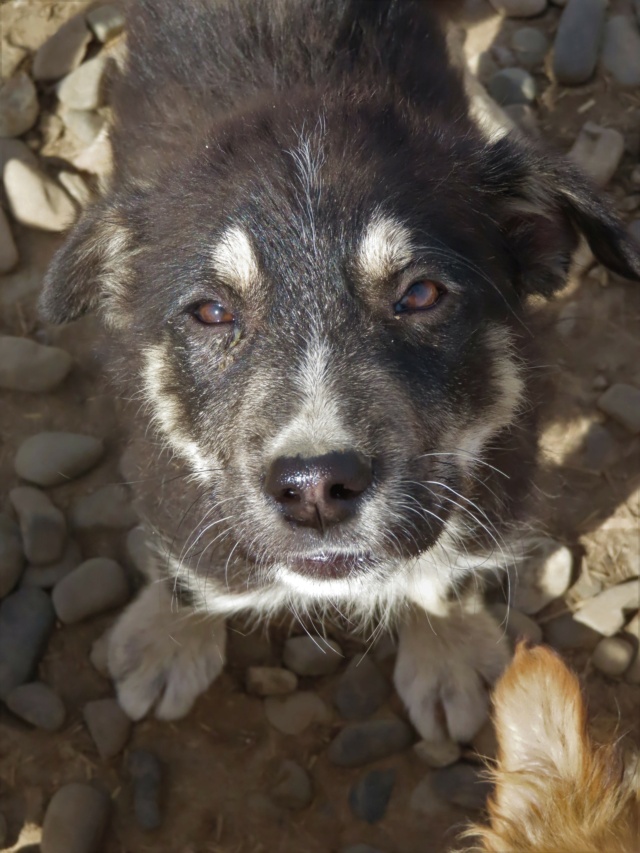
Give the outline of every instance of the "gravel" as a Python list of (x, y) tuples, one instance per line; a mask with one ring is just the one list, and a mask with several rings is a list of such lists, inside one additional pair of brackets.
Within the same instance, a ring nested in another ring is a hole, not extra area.
[(110, 800), (106, 794), (87, 784), (73, 783), (60, 788), (51, 799), (45, 815), (42, 830), (41, 853), (100, 853), (109, 818)]
[(116, 700), (112, 698), (106, 698), (89, 702), (84, 706), (83, 714), (85, 722), (100, 756), (104, 760), (110, 759), (120, 753), (125, 746), (130, 736), (132, 725), (131, 721), (122, 710)]
[(532, 17), (541, 14), (546, 8), (547, 4), (547, 0), (490, 0), (492, 6), (500, 13), (508, 17)]
[(613, 678), (621, 676), (629, 667), (634, 657), (634, 650), (630, 643), (623, 639), (616, 637), (608, 637), (601, 640), (596, 647), (593, 653), (592, 660), (593, 666), (606, 676)]
[(27, 338), (0, 336), (0, 388), (37, 393), (50, 391), (56, 388), (67, 376), (72, 366), (71, 356), (64, 350), (56, 347), (42, 345)]
[(636, 22), (631, 16), (623, 15), (614, 15), (606, 22), (602, 58), (603, 66), (614, 78), (619, 85), (627, 87), (637, 87), (640, 83), (640, 34)]
[(456, 742), (449, 740), (436, 741), (422, 740), (414, 745), (413, 750), (418, 759), (429, 766), (436, 769), (448, 766), (457, 762), (461, 756), (461, 747)]
[(0, 275), (5, 274), (13, 270), (17, 265), (19, 261), (19, 257), (17, 248), (6, 216), (2, 208), (0, 208)]
[(325, 702), (313, 692), (301, 691), (284, 698), (268, 697), (264, 700), (265, 714), (270, 724), (283, 734), (292, 735), (302, 734), (311, 724), (318, 723), (322, 724), (330, 722), (330, 712)]
[(86, 13), (86, 21), (91, 30), (98, 41), (105, 43), (113, 39), (123, 31), (125, 23), (125, 19), (120, 9), (113, 5), (107, 4), (92, 9)]
[(57, 731), (63, 726), (66, 714), (64, 705), (61, 699), (50, 687), (40, 682), (33, 682), (18, 686), (10, 692), (6, 699), (7, 707), (20, 718), (38, 728), (51, 732)]
[(292, 810), (302, 810), (310, 804), (313, 798), (313, 783), (307, 771), (299, 764), (291, 760), (274, 759), (267, 770), (267, 781), (270, 796), (274, 803), (280, 807)]
[(246, 674), (245, 681), (246, 688), (248, 693), (259, 696), (266, 696), (287, 694), (296, 690), (298, 682), (297, 676), (288, 670), (278, 667), (249, 667)]
[(486, 769), (462, 762), (439, 770), (434, 773), (432, 782), (435, 793), (448, 803), (467, 809), (479, 810), (485, 808), (487, 796), (491, 793), (493, 785), (486, 779)]
[(595, 71), (602, 37), (608, 0), (569, 0), (562, 14), (554, 42), (554, 52), (553, 71), (557, 81), (565, 85), (579, 85), (589, 80)]
[(614, 175), (621, 161), (624, 151), (624, 137), (620, 132), (612, 128), (604, 128), (592, 122), (587, 122), (581, 130), (569, 154), (570, 158), (587, 173), (598, 186), (605, 187)]
[(58, 98), (67, 108), (81, 110), (94, 110), (103, 105), (103, 80), (107, 64), (107, 57), (99, 56), (85, 62), (64, 78), (57, 87)]
[(65, 549), (67, 533), (64, 515), (50, 500), (46, 494), (32, 487), (19, 487), (9, 491), (9, 499), (18, 517), (24, 551), (29, 562), (38, 565), (49, 564), (61, 558)]
[(61, 114), (64, 125), (78, 141), (84, 145), (89, 145), (94, 141), (105, 126), (105, 120), (98, 113), (88, 110), (82, 110), (68, 109)]
[(76, 208), (66, 192), (52, 179), (38, 168), (13, 158), (4, 167), (4, 184), (10, 210), (14, 218), (22, 224), (35, 229), (52, 232), (66, 231), (76, 218)]
[(640, 389), (625, 383), (616, 383), (609, 388), (597, 401), (598, 408), (635, 435), (640, 434)]
[(73, 71), (81, 62), (84, 57), (92, 36), (82, 16), (78, 15), (73, 17), (64, 24), (39, 48), (34, 56), (32, 70), (33, 78), (37, 81), (56, 81)]
[(487, 85), (488, 92), (495, 101), (502, 106), (518, 104), (530, 104), (536, 100), (536, 84), (534, 78), (525, 69), (513, 67), (500, 70), (491, 77)]
[(29, 565), (23, 575), (21, 582), (23, 586), (30, 586), (51, 589), (63, 578), (79, 566), (82, 562), (82, 556), (78, 544), (73, 540), (67, 540), (65, 549), (59, 560), (48, 564), (39, 566)]
[(43, 653), (55, 623), (55, 616), (50, 597), (41, 590), (33, 588), (24, 588), (16, 591), (4, 599), (0, 605), (0, 699), (5, 699), (14, 688), (30, 680)]
[(549, 48), (549, 42), (546, 36), (538, 29), (531, 27), (524, 27), (516, 31), (513, 36), (511, 42), (512, 47), (518, 62), (527, 69), (531, 69), (535, 68), (543, 63), (547, 52)]
[(17, 160), (32, 166), (38, 166), (38, 159), (28, 147), (21, 140), (0, 138), (0, 177), (4, 178), (4, 171), (7, 163), (12, 160)]
[(15, 459), (15, 469), (17, 474), (24, 479), (45, 487), (59, 485), (83, 474), (95, 466), (103, 456), (105, 449), (102, 440), (86, 435), (61, 432), (42, 432), (27, 439), (21, 444)]
[(358, 767), (406, 750), (414, 740), (411, 728), (400, 719), (383, 719), (347, 725), (334, 739), (329, 747), (328, 758), (334, 764), (345, 767)]
[(161, 822), (160, 799), (160, 791), (162, 779), (162, 766), (156, 755), (150, 751), (139, 749), (131, 752), (128, 761), (128, 768), (133, 781), (134, 793), (134, 812), (137, 824), (143, 829), (150, 831), (159, 828)]
[(523, 613), (502, 603), (497, 603), (489, 606), (488, 610), (494, 617), (501, 627), (504, 626), (507, 635), (513, 644), (523, 639), (533, 644), (538, 644), (542, 642), (542, 630), (539, 625)]
[(99, 557), (87, 560), (60, 581), (53, 590), (52, 599), (58, 619), (65, 624), (72, 624), (93, 616), (124, 605), (129, 599), (131, 592), (126, 574), (121, 566), (113, 560)]
[(537, 613), (552, 601), (562, 596), (570, 586), (573, 570), (573, 555), (570, 549), (551, 539), (543, 539), (519, 572), (513, 593), (513, 605), (516, 610), (528, 615)]
[(138, 517), (131, 505), (130, 494), (127, 488), (120, 484), (109, 484), (89, 495), (78, 498), (72, 508), (70, 516), (71, 523), (76, 529), (85, 530), (95, 528), (118, 529), (128, 529), (138, 522)]
[(0, 85), (0, 137), (16, 137), (22, 135), (32, 128), (38, 117), (39, 107), (36, 89), (33, 83), (26, 73), (20, 71), (7, 81)]
[(334, 697), (334, 702), (341, 716), (346, 719), (362, 719), (371, 715), (382, 705), (389, 695), (391, 690), (389, 682), (368, 655), (358, 655), (350, 663), (346, 670), (340, 677)]
[(355, 816), (371, 824), (375, 823), (384, 817), (392, 794), (396, 779), (396, 771), (392, 769), (385, 770), (373, 770), (368, 772), (353, 785), (349, 794), (349, 804)]
[(626, 619), (624, 611), (637, 610), (640, 606), (640, 585), (637, 578), (609, 588), (601, 593), (587, 600), (574, 615), (576, 621), (607, 637), (613, 636), (624, 626)]
[(7, 596), (18, 582), (23, 570), (25, 559), (18, 525), (7, 515), (0, 513), (0, 600)]
[(303, 676), (316, 676), (333, 674), (341, 664), (343, 657), (342, 649), (337, 642), (318, 636), (311, 636), (306, 635), (290, 638), (286, 641), (283, 652), (283, 662), (286, 667), (297, 674)]

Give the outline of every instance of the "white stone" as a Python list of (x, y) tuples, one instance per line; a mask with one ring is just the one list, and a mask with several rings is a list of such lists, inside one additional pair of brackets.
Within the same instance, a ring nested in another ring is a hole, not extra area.
[(60, 186), (40, 170), (13, 158), (4, 167), (4, 182), (11, 213), (17, 221), (24, 225), (41, 230), (55, 232), (63, 231), (70, 227), (76, 216), (76, 209), (70, 198)]
[(575, 621), (587, 626), (604, 636), (609, 637), (613, 636), (624, 626), (626, 619), (624, 611), (637, 610), (640, 606), (640, 581), (634, 579), (612, 587), (585, 601), (581, 608), (574, 614)]
[(60, 82), (57, 88), (58, 99), (70, 109), (83, 110), (94, 110), (103, 104), (103, 79), (107, 64), (107, 57), (99, 56), (83, 63)]
[(82, 16), (78, 15), (70, 19), (39, 48), (34, 57), (32, 72), (35, 81), (53, 81), (58, 80), (71, 72), (81, 63), (92, 36)]
[(609, 182), (616, 171), (624, 153), (624, 136), (618, 131), (611, 128), (604, 128), (592, 122), (587, 122), (581, 130), (569, 154), (570, 158), (587, 173), (598, 186), (605, 187)]
[(552, 601), (560, 597), (566, 592), (570, 585), (573, 566), (573, 556), (570, 550), (551, 539), (541, 540), (537, 549), (528, 559), (517, 574), (512, 604), (515, 609), (529, 615), (537, 613)]
[(617, 677), (623, 674), (628, 668), (634, 656), (634, 651), (630, 643), (618, 637), (607, 637), (600, 641), (593, 652), (592, 661), (594, 666), (601, 672), (610, 677)]
[(456, 742), (448, 740), (436, 741), (421, 740), (414, 745), (413, 750), (417, 757), (423, 762), (433, 768), (439, 768), (448, 766), (458, 761), (461, 756), (461, 748)]

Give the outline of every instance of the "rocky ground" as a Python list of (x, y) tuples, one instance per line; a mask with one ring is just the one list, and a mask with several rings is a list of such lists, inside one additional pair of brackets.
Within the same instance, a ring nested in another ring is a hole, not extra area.
[[(122, 17), (113, 6), (43, 0), (4, 0), (0, 8), (0, 483), (0, 849), (54, 853), (259, 853), (374, 853), (436, 853), (449, 849), (466, 818), (477, 815), (487, 793), (480, 756), (493, 754), (491, 731), (484, 730), (473, 745), (440, 749), (417, 741), (389, 684), (394, 654), (393, 637), (384, 638), (362, 659), (367, 644), (336, 632), (332, 644), (314, 643), (287, 624), (256, 634), (232, 625), (230, 667), (185, 720), (173, 725), (149, 720), (133, 726), (119, 709), (104, 671), (103, 633), (133, 591), (144, 550), (126, 485), (125, 440), (118, 426), (119, 402), (102, 382), (99, 344), (91, 317), (59, 330), (42, 326), (34, 304), (49, 258), (80, 209), (97, 192), (108, 167), (108, 78), (122, 51)], [(496, 591), (493, 606), (511, 637), (543, 638), (568, 658), (582, 676), (599, 731), (640, 743), (640, 658), (638, 652), (640, 545), (640, 288), (610, 274), (582, 252), (571, 285), (543, 315), (551, 335), (546, 367), (558, 391), (547, 413), (544, 447), (549, 470), (541, 498), (548, 519), (546, 532), (557, 544), (536, 589), (519, 587), (510, 614)], [(463, 19), (468, 65), (524, 133), (539, 135), (579, 162), (608, 193), (640, 238), (640, 4), (637, 0), (491, 0), (469, 0)]]

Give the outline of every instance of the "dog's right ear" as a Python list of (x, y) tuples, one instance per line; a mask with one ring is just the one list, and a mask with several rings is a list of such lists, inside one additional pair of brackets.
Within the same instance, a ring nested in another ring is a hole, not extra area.
[(101, 304), (114, 295), (122, 278), (123, 268), (130, 251), (130, 236), (115, 208), (105, 202), (98, 202), (87, 210), (68, 236), (66, 241), (53, 258), (45, 277), (39, 301), (39, 309), (44, 321), (59, 324), (76, 319), (88, 312), (97, 310)]

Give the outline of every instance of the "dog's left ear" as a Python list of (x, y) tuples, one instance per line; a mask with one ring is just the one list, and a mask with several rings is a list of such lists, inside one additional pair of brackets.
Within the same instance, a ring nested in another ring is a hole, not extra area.
[(640, 245), (632, 238), (608, 201), (603, 197), (578, 168), (566, 159), (551, 156), (522, 140), (506, 136), (489, 146), (482, 164), (484, 189), (501, 200), (502, 214), (500, 223), (516, 267), (516, 285), (523, 294), (535, 293), (550, 296), (561, 288), (566, 281), (572, 255), (578, 244), (579, 235), (584, 235), (597, 260), (614, 272), (628, 279), (640, 280)]

